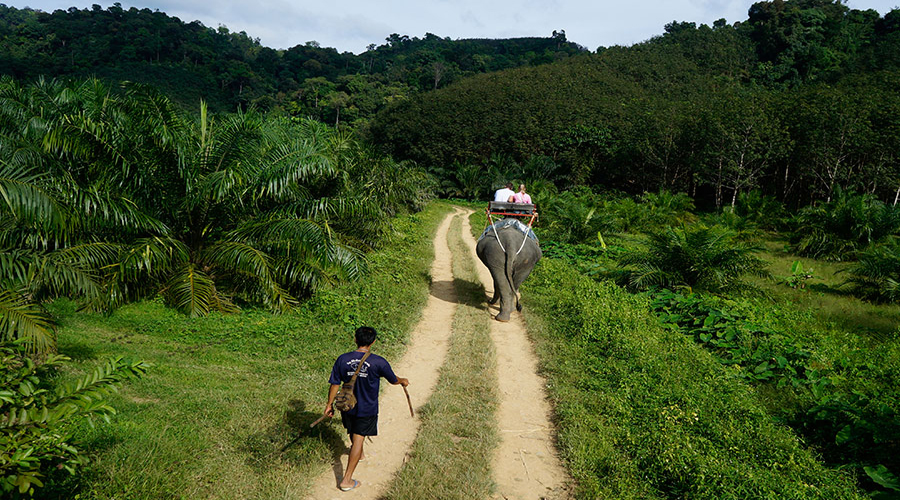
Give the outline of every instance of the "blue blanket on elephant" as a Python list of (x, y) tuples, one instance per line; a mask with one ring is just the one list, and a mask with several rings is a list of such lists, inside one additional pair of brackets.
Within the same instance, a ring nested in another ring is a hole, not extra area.
[(500, 230), (508, 227), (512, 227), (520, 231), (536, 242), (538, 242), (538, 238), (532, 229), (517, 219), (510, 217), (497, 222), (485, 229), (479, 240), (495, 230), (499, 231)]

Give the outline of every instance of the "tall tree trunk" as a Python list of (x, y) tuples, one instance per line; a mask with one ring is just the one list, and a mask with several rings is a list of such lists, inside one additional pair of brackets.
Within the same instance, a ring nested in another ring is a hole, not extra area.
[(720, 209), (722, 205), (722, 173), (723, 167), (721, 158), (719, 158), (718, 163), (718, 170), (716, 184), (715, 201), (717, 209)]

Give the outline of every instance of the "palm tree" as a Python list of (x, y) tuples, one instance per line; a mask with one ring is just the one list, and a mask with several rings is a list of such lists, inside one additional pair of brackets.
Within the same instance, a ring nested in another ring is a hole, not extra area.
[[(118, 93), (96, 81), (66, 84), (44, 80), (27, 87), (7, 78), (0, 81), (0, 272), (0, 337), (27, 337), (37, 351), (52, 347), (52, 318), (39, 306), (43, 300), (59, 296), (79, 297), (84, 307), (107, 311), (125, 302), (160, 293), (170, 305), (192, 316), (237, 309), (239, 302), (259, 304), (281, 313), (323, 283), (359, 277), (364, 267), (363, 253), (378, 240), (385, 215), (398, 209), (398, 197), (407, 197), (402, 204), (414, 204), (418, 196), (410, 187), (420, 178), (414, 168), (360, 153), (351, 137), (310, 121), (297, 123), (284, 119), (267, 119), (252, 111), (213, 117), (202, 102), (197, 116), (191, 116), (149, 87), (128, 84)], [(365, 181), (352, 178), (350, 172), (371, 174)], [(385, 183), (385, 172), (398, 180)]]
[(158, 180), (170, 189), (170, 196), (145, 200), (145, 205), (171, 228), (169, 233), (148, 235), (133, 242), (121, 254), (117, 265), (110, 268), (110, 306), (150, 293), (160, 292), (170, 305), (194, 317), (214, 311), (236, 311), (236, 300), (261, 304), (275, 312), (282, 312), (325, 281), (358, 278), (363, 268), (363, 252), (370, 242), (348, 230), (347, 220), (367, 217), (375, 209), (370, 200), (346, 196), (346, 178), (336, 166), (347, 147), (347, 138), (331, 132), (326, 126), (310, 121), (297, 125), (285, 120), (265, 121), (257, 112), (241, 112), (219, 118), (210, 116), (204, 103), (196, 120), (179, 113), (168, 99), (142, 87), (132, 93), (150, 137), (155, 138), (151, 146), (156, 162), (152, 167), (165, 176)]
[(766, 278), (765, 262), (753, 254), (760, 248), (737, 239), (734, 231), (718, 226), (695, 225), (682, 228), (667, 228), (660, 232), (651, 233), (647, 249), (625, 253), (618, 262), (620, 269), (616, 278), (622, 284), (637, 289), (657, 287), (676, 289), (684, 288), (714, 292), (734, 291), (752, 288), (741, 278), (748, 274)]
[[(91, 302), (101, 295), (103, 286), (100, 268), (114, 259), (117, 252), (116, 244), (103, 240), (103, 235), (165, 229), (162, 224), (141, 212), (131, 200), (108, 192), (98, 184), (79, 180), (80, 171), (72, 162), (74, 156), (57, 150), (44, 142), (55, 132), (68, 126), (65, 116), (77, 109), (86, 114), (98, 109), (86, 102), (84, 87), (67, 86), (56, 82), (40, 81), (30, 87), (22, 87), (7, 77), (0, 81), (0, 232), (0, 340), (25, 339), (31, 352), (48, 352), (55, 344), (52, 318), (39, 304), (46, 299), (66, 295), (78, 295)], [(70, 150), (80, 150), (80, 146), (70, 143)]]
[(864, 251), (857, 253), (858, 261), (842, 271), (850, 275), (843, 284), (850, 284), (854, 294), (867, 299), (879, 302), (895, 302), (900, 300), (900, 244), (895, 240), (884, 243), (873, 245)]
[(804, 207), (792, 222), (795, 228), (791, 236), (792, 249), (800, 255), (829, 260), (839, 261), (853, 258), (855, 252), (865, 249), (868, 245), (880, 242), (900, 232), (900, 207), (887, 205), (868, 194), (855, 194), (836, 188), (833, 201), (816, 206)]

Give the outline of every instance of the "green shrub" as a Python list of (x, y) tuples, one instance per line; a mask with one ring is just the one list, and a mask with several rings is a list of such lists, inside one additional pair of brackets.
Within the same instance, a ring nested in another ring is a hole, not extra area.
[(650, 312), (647, 299), (631, 294), (609, 282), (596, 282), (559, 261), (547, 258), (532, 274), (523, 293), (530, 333), (538, 337), (538, 348), (556, 411), (562, 452), (577, 482), (577, 498), (701, 498), (731, 499), (766, 498), (817, 499), (863, 499), (847, 474), (825, 468), (788, 429), (774, 423), (761, 407), (753, 390), (682, 333), (662, 328)]
[(747, 274), (766, 277), (765, 262), (753, 254), (760, 248), (749, 243), (737, 240), (737, 233), (720, 226), (705, 227), (701, 224), (682, 228), (669, 228), (651, 234), (646, 249), (627, 252), (619, 260), (620, 271), (615, 274), (617, 281), (634, 289), (647, 289), (653, 287), (699, 290), (714, 292), (748, 289), (752, 287), (741, 278)]
[(585, 186), (580, 186), (571, 190), (548, 196), (541, 200), (541, 209), (542, 227), (548, 232), (548, 236), (562, 243), (586, 243), (595, 240), (598, 232), (606, 234), (656, 229), (693, 221), (697, 219), (691, 212), (694, 208), (692, 200), (685, 193), (673, 194), (663, 190), (658, 193), (646, 193), (637, 200), (612, 193), (598, 193)]
[(113, 358), (72, 384), (61, 384), (53, 391), (42, 386), (41, 377), (50, 369), (59, 366), (70, 359), (65, 356), (52, 354), (39, 366), (26, 355), (22, 342), (0, 344), (0, 491), (9, 494), (13, 492), (33, 494), (35, 488), (44, 486), (40, 479), (56, 468), (75, 474), (75, 469), (87, 461), (86, 456), (71, 441), (71, 432), (82, 420), (99, 417), (107, 421), (116, 411), (104, 401), (105, 397), (125, 379), (141, 376), (149, 366), (144, 363)]
[(751, 241), (757, 240), (761, 235), (760, 226), (752, 220), (738, 215), (732, 207), (725, 207), (722, 211), (717, 213), (708, 215), (703, 218), (703, 223), (710, 226), (717, 225), (730, 229), (736, 234), (736, 238), (740, 240)]
[(816, 206), (804, 207), (791, 222), (793, 229), (791, 236), (792, 250), (799, 255), (834, 261), (848, 260), (854, 258), (854, 252), (865, 249), (869, 245), (897, 234), (900, 229), (900, 208), (885, 204), (870, 195), (858, 195), (848, 192), (837, 190), (832, 201)]
[(734, 312), (722, 304), (723, 300), (714, 297), (696, 294), (684, 295), (666, 290), (650, 294), (652, 310), (657, 314), (662, 325), (689, 336), (700, 345), (707, 348), (720, 363), (741, 368), (740, 375), (749, 381), (766, 382), (797, 387), (811, 385), (818, 387), (829, 382), (817, 371), (808, 369), (811, 352), (797, 340), (766, 325), (754, 323), (739, 312)]
[(734, 207), (734, 214), (758, 227), (769, 230), (777, 230), (783, 228), (788, 215), (786, 210), (784, 204), (773, 197), (764, 195), (759, 190), (755, 190), (748, 192), (742, 192), (738, 195), (737, 202)]
[(672, 193), (661, 189), (658, 193), (644, 193), (640, 198), (648, 213), (646, 217), (649, 227), (662, 227), (681, 224), (697, 220), (693, 213), (695, 209), (694, 202), (686, 193)]
[(857, 254), (858, 261), (842, 271), (849, 273), (849, 278), (844, 282), (851, 284), (853, 293), (867, 299), (880, 302), (895, 302), (900, 300), (900, 244), (896, 241), (892, 241), (882, 244), (876, 244)]
[(832, 361), (829, 368), (831, 383), (818, 394), (814, 404), (801, 413), (788, 416), (787, 422), (803, 436), (804, 440), (817, 447), (827, 463), (855, 472), (867, 490), (891, 490), (890, 474), (900, 472), (900, 354), (900, 344), (890, 342), (871, 349), (847, 350), (843, 356)]
[(586, 187), (580, 187), (569, 191), (565, 191), (541, 201), (540, 209), (541, 223), (542, 230), (548, 238), (563, 243), (582, 243), (596, 239), (597, 232), (606, 229), (606, 222), (602, 208), (602, 199)]

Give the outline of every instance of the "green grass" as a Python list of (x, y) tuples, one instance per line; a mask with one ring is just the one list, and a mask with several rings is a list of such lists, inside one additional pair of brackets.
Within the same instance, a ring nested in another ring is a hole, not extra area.
[(498, 398), (494, 347), (489, 334), (491, 317), (485, 310), (485, 291), (478, 279), (475, 265), (461, 236), (461, 222), (457, 217), (451, 225), (449, 241), (453, 257), (454, 283), (459, 303), (454, 319), (447, 360), (441, 370), (436, 390), (422, 410), (422, 425), (411, 452), (410, 459), (392, 484), (386, 497), (393, 500), (432, 498), (443, 500), (489, 498), (492, 488), (491, 459), (499, 438), (495, 418)]
[(556, 413), (561, 452), (577, 484), (577, 498), (693, 498), (702, 499), (786, 498), (821, 499), (862, 498), (849, 475), (827, 469), (788, 429), (773, 422), (753, 389), (736, 377), (683, 334), (660, 328), (644, 297), (632, 295), (610, 283), (591, 280), (559, 260), (544, 259), (523, 287), (524, 311), (537, 348)]
[(820, 327), (851, 331), (867, 337), (875, 344), (894, 338), (900, 324), (900, 304), (877, 304), (865, 301), (851, 295), (841, 286), (847, 276), (841, 272), (849, 264), (823, 261), (795, 256), (785, 251), (783, 242), (768, 240), (765, 245), (767, 250), (759, 255), (769, 262), (769, 270), (776, 279), (789, 276), (792, 263), (799, 260), (806, 271), (810, 271), (816, 278), (810, 279), (806, 289), (793, 289), (785, 285), (769, 281), (757, 281), (758, 285), (777, 302), (794, 305), (799, 308), (811, 311)]
[[(371, 256), (370, 274), (363, 280), (321, 292), (293, 313), (277, 316), (253, 309), (232, 315), (214, 314), (204, 318), (189, 318), (167, 309), (156, 300), (123, 307), (110, 316), (75, 313), (73, 304), (59, 301), (53, 308), (60, 318), (59, 351), (75, 360), (60, 377), (72, 377), (89, 369), (99, 360), (116, 354), (148, 361), (155, 365), (144, 379), (128, 383), (110, 402), (120, 411), (111, 424), (77, 429), (76, 438), (94, 456), (91, 464), (76, 478), (59, 477), (43, 494), (48, 498), (117, 499), (216, 498), (301, 498), (312, 480), (329, 466), (332, 456), (344, 449), (342, 435), (327, 424), (310, 431), (307, 425), (321, 414), (326, 397), (328, 375), (335, 357), (353, 347), (352, 331), (364, 323), (379, 329), (379, 353), (390, 358), (400, 354), (427, 298), (434, 229), (451, 208), (437, 202), (423, 212), (395, 220), (391, 242)], [(298, 440), (282, 453), (281, 448), (298, 436)]]

